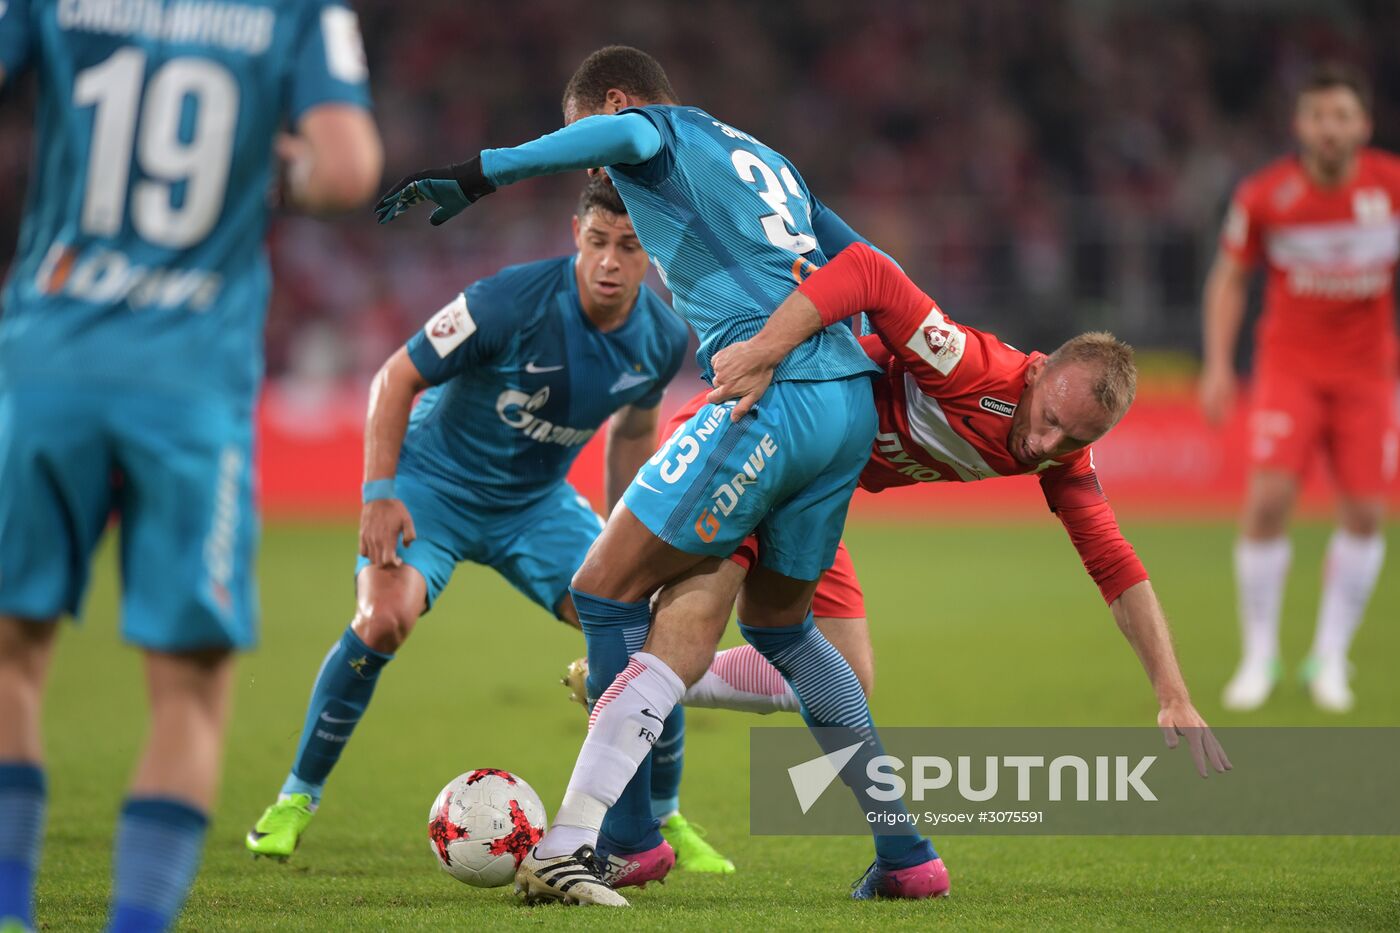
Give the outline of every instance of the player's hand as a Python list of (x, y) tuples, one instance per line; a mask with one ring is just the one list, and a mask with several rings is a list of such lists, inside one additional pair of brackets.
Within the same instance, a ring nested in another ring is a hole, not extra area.
[(390, 498), (371, 501), (363, 504), (360, 527), (359, 553), (375, 565), (384, 568), (399, 566), (402, 562), (397, 553), (397, 546), (401, 534), (404, 547), (408, 547), (416, 538), (413, 520), (402, 500)]
[(438, 205), (429, 218), (431, 225), (440, 225), (497, 188), (486, 178), (481, 167), (481, 161), (478, 155), (467, 161), (444, 167), (426, 170), (400, 179), (378, 202), (375, 208), (379, 224), (388, 223), (413, 206), (424, 201), (430, 201)]
[(1188, 700), (1165, 705), (1158, 714), (1158, 725), (1162, 729), (1167, 746), (1173, 749), (1178, 746), (1180, 737), (1185, 737), (1198, 773), (1204, 778), (1208, 776), (1208, 766), (1221, 773), (1231, 770), (1232, 766), (1224, 750), (1204, 720)]
[(1234, 372), (1230, 368), (1208, 367), (1202, 374), (1199, 386), (1200, 402), (1204, 416), (1209, 423), (1217, 425), (1226, 420), (1233, 409), (1237, 391), (1237, 381)]
[(757, 404), (770, 385), (778, 361), (751, 339), (733, 344), (721, 350), (712, 357), (711, 365), (714, 372), (713, 389), (706, 399), (713, 405), (732, 399), (738, 399), (731, 412), (732, 421), (737, 422)]

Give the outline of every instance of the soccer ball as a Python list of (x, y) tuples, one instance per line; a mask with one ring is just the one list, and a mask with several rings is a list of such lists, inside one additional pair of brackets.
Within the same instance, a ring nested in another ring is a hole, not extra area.
[(458, 775), (437, 796), (429, 813), (428, 832), (430, 846), (442, 869), (460, 881), (479, 887), (497, 887), (511, 882), (521, 861), (543, 834), (548, 824), (545, 809), (538, 795), (524, 780), (506, 770), (480, 769)]

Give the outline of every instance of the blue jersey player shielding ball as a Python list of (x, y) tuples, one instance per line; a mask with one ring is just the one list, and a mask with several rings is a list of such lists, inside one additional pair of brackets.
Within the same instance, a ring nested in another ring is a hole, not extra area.
[[(848, 328), (834, 326), (811, 335), (777, 367), (771, 388), (749, 415), (731, 419), (729, 406), (703, 406), (640, 470), (571, 584), (573, 597), (588, 643), (590, 693), (603, 692), (555, 823), (517, 873), (517, 891), (534, 898), (625, 906), (627, 901), (607, 886), (597, 855), (622, 856), (643, 866), (641, 873), (660, 878), (667, 868), (646, 800), (649, 754), (664, 716), (709, 666), (738, 587), (724, 560), (750, 532), (760, 539), (760, 559), (738, 592), (742, 634), (787, 678), (827, 750), (858, 747), (842, 774), (858, 795), (874, 826), (907, 826), (899, 805), (874, 802), (861, 789), (867, 763), (882, 752), (859, 681), (845, 660), (814, 626), (809, 608), (818, 577), (831, 565), (856, 479), (866, 460), (876, 427), (869, 377), (875, 370)], [(612, 45), (585, 59), (564, 92), (565, 129), (512, 149), (487, 149), (468, 161), (404, 178), (378, 205), (383, 222), (427, 199), (439, 205), (430, 218), (437, 225), (496, 188), (536, 175), (604, 166), (625, 201), (638, 235), (674, 295), (675, 307), (700, 334), (699, 364), (708, 377), (714, 352), (754, 335), (802, 277), (857, 237), (813, 196), (793, 164), (756, 138), (695, 107), (681, 106), (658, 62), (636, 49)], [(913, 830), (876, 833), (876, 859), (856, 895), (927, 896), (944, 872), (931, 845)], [(654, 623), (648, 601), (659, 588)]]
[[(602, 176), (585, 187), (573, 223), (577, 254), (507, 268), (470, 286), (434, 316), (382, 368), (374, 381), (366, 432), (366, 483), (356, 575), (358, 612), (318, 672), (295, 760), (279, 797), (248, 835), (247, 846), (258, 855), (290, 857), (321, 800), (324, 785), (370, 700), (380, 673), (464, 561), (492, 567), (535, 604), (573, 625), (579, 624), (567, 586), (604, 523), (565, 478), (582, 447), (610, 417), (605, 473), (609, 507), (655, 449), (661, 395), (683, 361), (689, 337), (685, 323), (643, 283), (648, 261), (613, 185)], [(683, 708), (677, 707), (665, 721), (666, 762), (652, 774), (651, 798), (686, 868), (732, 872), (733, 867), (690, 829), (677, 811), (684, 729)], [(630, 883), (625, 862), (613, 874), (615, 884)]]
[(111, 930), (159, 930), (172, 925), (197, 868), (221, 757), (233, 652), (256, 641), (256, 596), (252, 578), (257, 532), (251, 489), (252, 408), (261, 373), (263, 320), (269, 281), (262, 245), (274, 148), (288, 163), (287, 201), (310, 211), (347, 210), (365, 201), (380, 175), (380, 142), (368, 110), (367, 73), (354, 13), (338, 0), (130, 3), (113, 0), (10, 0), (0, 4), (0, 82), (31, 68), (38, 80), (38, 139), (19, 244), (0, 302), (0, 915), (0, 928), (33, 928), (32, 898), (46, 794), (40, 742), (40, 699), (60, 616), (79, 613), (93, 550), (113, 512), (121, 524), (122, 635), (145, 652), (152, 725), (117, 827)]

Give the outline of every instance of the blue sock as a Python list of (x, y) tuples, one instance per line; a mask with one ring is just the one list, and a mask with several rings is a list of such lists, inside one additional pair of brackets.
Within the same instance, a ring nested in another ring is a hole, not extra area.
[(0, 919), (19, 918), (27, 928), (34, 928), (33, 907), (34, 880), (38, 868), (43, 831), (46, 785), (44, 773), (38, 765), (25, 762), (0, 762)]
[[(801, 702), (803, 716), (826, 754), (860, 742), (863, 746), (841, 772), (841, 777), (856, 795), (865, 813), (908, 814), (902, 801), (882, 802), (870, 798), (862, 791), (868, 784), (866, 766), (871, 759), (884, 754), (863, 690), (848, 662), (816, 628), (810, 612), (802, 624), (777, 628), (739, 626), (744, 638), (784, 675)], [(910, 867), (937, 857), (932, 845), (904, 821), (891, 822), (871, 821), (878, 863), (887, 870)]]
[[(571, 588), (572, 597), (586, 639), (589, 673), (586, 686), (591, 703), (596, 701), (626, 667), (630, 655), (643, 647), (650, 625), (650, 601), (627, 603), (590, 595)], [(634, 852), (647, 850), (662, 844), (657, 821), (652, 813), (650, 794), (652, 755), (648, 754), (616, 803), (609, 809), (600, 834), (600, 846), (615, 852)]]
[(679, 810), (679, 795), (683, 769), (685, 734), (685, 708), (677, 704), (665, 721), (662, 734), (653, 747), (650, 791), (652, 815), (659, 820), (663, 820)]
[(205, 813), (173, 798), (128, 798), (122, 809), (117, 831), (114, 864), (113, 908), (107, 933), (143, 933), (166, 930), (173, 925), (198, 870), (207, 824)]
[(326, 779), (338, 760), (354, 729), (368, 706), (381, 670), (393, 657), (370, 649), (348, 626), (340, 639), (330, 650), (323, 662), (314, 685), (293, 767), (282, 788), (282, 794), (304, 793), (310, 795), (314, 804), (319, 802)]

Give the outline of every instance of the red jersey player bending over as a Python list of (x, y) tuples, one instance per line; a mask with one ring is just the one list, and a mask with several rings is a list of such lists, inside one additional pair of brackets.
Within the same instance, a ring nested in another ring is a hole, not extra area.
[(1321, 66), (1307, 79), (1297, 100), (1294, 128), (1301, 149), (1244, 180), (1236, 192), (1205, 292), (1205, 362), (1200, 394), (1207, 419), (1219, 423), (1229, 412), (1236, 388), (1233, 364), (1251, 270), (1262, 258), (1268, 271), (1263, 314), (1258, 324), (1249, 434), (1252, 468), (1235, 559), (1244, 657), (1223, 698), (1228, 709), (1251, 710), (1264, 703), (1279, 677), (1279, 618), (1291, 551), (1286, 525), (1301, 476), (1315, 452), (1324, 452), (1338, 495), (1339, 525), (1328, 547), (1324, 585), (1311, 656), (1302, 669), (1315, 703), (1322, 709), (1342, 713), (1352, 706), (1347, 654), (1382, 567), (1385, 489), (1397, 473), (1395, 277), (1400, 248), (1400, 158), (1364, 146), (1371, 133), (1367, 88), (1360, 76), (1344, 66)]
[[(1160, 704), (1158, 721), (1171, 748), (1185, 734), (1198, 772), (1230, 769), (1228, 758), (1192, 704), (1172, 648), (1167, 622), (1142, 565), (1121, 532), (1096, 477), (1089, 447), (1121, 418), (1132, 401), (1136, 379), (1131, 349), (1107, 333), (1083, 334), (1050, 355), (1022, 353), (991, 336), (952, 321), (890, 261), (864, 244), (855, 244), (813, 275), (776, 310), (762, 332), (715, 355), (715, 391), (699, 395), (671, 420), (677, 429), (708, 402), (739, 398), (729, 415), (737, 420), (764, 394), (776, 364), (794, 347), (821, 328), (865, 310), (877, 334), (862, 339), (863, 347), (886, 370), (873, 391), (881, 428), (859, 485), (871, 491), (920, 482), (965, 482), (1001, 476), (1034, 475), (1147, 672)], [(682, 698), (685, 705), (769, 712), (799, 708), (782, 675), (749, 645), (723, 650)], [(873, 668), (862, 592), (844, 544), (819, 584), (811, 606), (817, 627), (846, 657), (869, 693)], [(711, 591), (733, 595), (755, 556), (752, 538), (706, 582)], [(565, 680), (580, 699), (585, 666), (578, 660)], [(897, 885), (879, 885), (859, 896), (908, 897)], [(946, 873), (934, 894), (949, 890)], [(721, 407), (711, 417), (726, 417)]]
[[(1173, 747), (1179, 733), (1187, 736), (1199, 771), (1229, 769), (1228, 759), (1193, 706), (1174, 654), (1166, 619), (1142, 565), (1121, 532), (1096, 477), (1089, 445), (1108, 431), (1129, 408), (1137, 379), (1130, 348), (1106, 333), (1085, 334), (1068, 342), (1052, 355), (1022, 353), (991, 336), (952, 321), (886, 257), (858, 243), (817, 271), (778, 308), (758, 336), (717, 353), (712, 401), (739, 398), (731, 416), (738, 419), (763, 395), (775, 366), (792, 347), (821, 328), (865, 310), (877, 334), (861, 339), (868, 353), (886, 368), (874, 391), (881, 424), (871, 459), (859, 480), (870, 491), (919, 482), (965, 482), (1012, 475), (1035, 475), (1149, 676), (1160, 705), (1159, 723)], [(829, 620), (865, 616), (860, 589), (845, 549), (819, 585), (813, 613)], [(691, 691), (726, 701), (724, 683), (740, 681), (754, 692), (785, 693), (747, 660), (750, 649), (738, 648), (717, 654), (714, 667)], [(846, 647), (828, 623), (822, 630), (842, 650)]]

